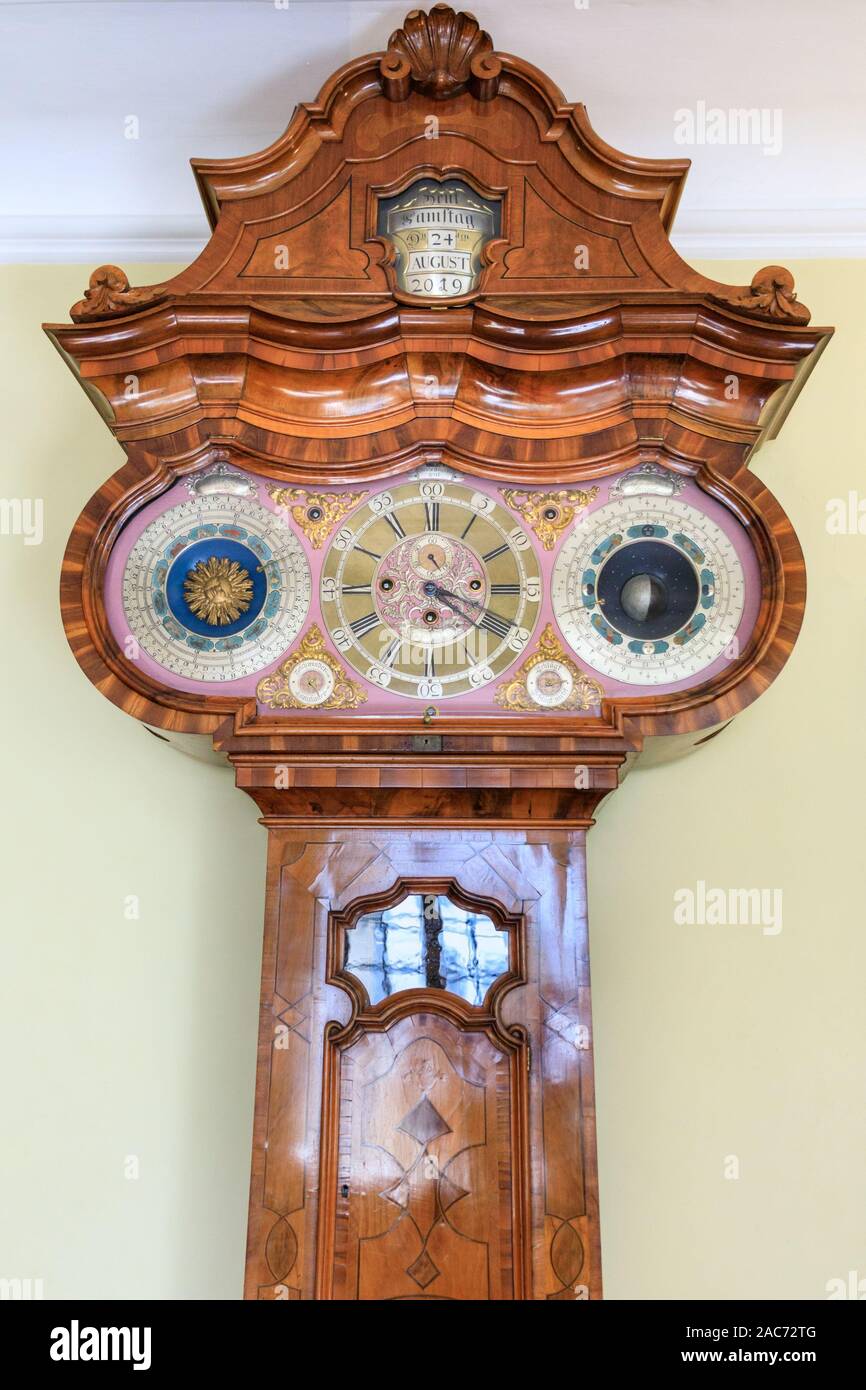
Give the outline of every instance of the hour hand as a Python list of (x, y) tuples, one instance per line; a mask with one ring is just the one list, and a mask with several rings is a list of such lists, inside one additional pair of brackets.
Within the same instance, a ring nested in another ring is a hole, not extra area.
[(473, 625), (480, 626), (473, 617), (460, 606), (465, 601), (477, 607), (481, 607), (471, 600), (465, 599), (449, 590), (430, 581), (425, 587), (425, 592), (434, 597), (445, 600), (448, 606)]

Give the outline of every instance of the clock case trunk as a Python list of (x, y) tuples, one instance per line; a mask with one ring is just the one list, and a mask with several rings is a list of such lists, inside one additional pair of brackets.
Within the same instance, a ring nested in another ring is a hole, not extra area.
[[(259, 1052), (245, 1297), (257, 1299), (464, 1300), (601, 1297), (583, 831), (571, 830), (552, 835), (521, 828), (494, 830), (287, 827), (267, 819), (269, 850)], [(511, 940), (510, 967), (476, 1008), (444, 990), (403, 990), (375, 1005), (340, 966), (343, 935), (359, 911), (421, 890), (494, 913)]]

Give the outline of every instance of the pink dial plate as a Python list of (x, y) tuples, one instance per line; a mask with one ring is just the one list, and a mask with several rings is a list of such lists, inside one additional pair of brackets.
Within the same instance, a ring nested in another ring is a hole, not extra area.
[[(366, 695), (358, 714), (417, 714), (420, 700), (381, 686), (347, 664), (333, 636), (334, 622), (322, 600), (322, 564), (342, 530), (351, 533), (353, 515), (379, 493), (392, 492), (422, 475), (424, 470), (355, 490), (364, 499), (338, 518), (326, 538), (272, 497), (275, 483), (235, 468), (229, 474), (234, 491), (220, 492), (218, 478), (208, 490), (206, 473), (180, 481), (139, 512), (122, 531), (109, 560), (105, 588), (107, 619), (123, 652), (162, 685), (197, 694), (252, 696), (263, 678), (277, 670), (315, 624), (323, 635), (326, 651)], [(506, 510), (532, 547), (541, 579), (541, 602), (533, 608), (534, 624), (527, 641), (496, 677), (479, 688), (432, 701), (444, 713), (507, 714), (496, 694), (539, 649), (539, 639), (550, 624), (565, 654), (609, 695), (662, 694), (702, 682), (724, 668), (749, 640), (760, 602), (759, 566), (745, 529), (731, 513), (690, 481), (672, 474), (672, 502), (703, 514), (708, 529), (724, 538), (723, 550), (739, 590), (732, 641), (699, 671), (668, 681), (658, 661), (646, 683), (616, 678), (617, 662), (607, 660), (602, 647), (595, 666), (591, 649), (573, 650), (572, 619), (563, 620), (563, 605), (577, 609), (583, 632), (604, 634), (605, 624), (598, 617), (592, 630), (572, 589), (577, 581), (565, 563), (556, 564), (565, 545), (576, 554), (582, 531), (604, 534), (605, 510), (622, 498), (623, 474), (594, 480), (595, 497), (546, 549), (533, 528), (533, 511), (521, 500), (542, 490), (508, 494), (519, 505), (505, 506), (502, 484), (440, 470), (446, 500), (451, 482)], [(416, 633), (419, 641), (460, 637), (492, 603), (488, 563), (473, 545), (471, 531), (464, 537), (421, 527), (419, 534), (394, 535), (394, 543), (377, 561), (376, 615), (396, 631)], [(237, 554), (242, 571), (265, 593), (260, 612), (248, 623), (243, 615), (221, 629), (186, 630), (179, 606), (184, 602), (173, 566), (207, 552), (218, 542), (225, 547), (227, 565)], [(704, 575), (705, 623), (713, 621), (713, 586), (720, 578), (692, 555), (699, 584)], [(555, 698), (552, 667), (544, 682), (530, 681), (543, 700)], [(639, 524), (644, 517), (639, 492), (630, 495), (628, 521)], [(318, 498), (340, 497), (345, 489), (315, 489)], [(616, 646), (622, 660), (629, 660), (627, 633)], [(645, 516), (657, 523), (660, 503), (656, 500)], [(629, 545), (630, 538), (620, 525), (616, 544)], [(642, 651), (634, 657), (637, 666), (652, 659)], [(304, 713), (325, 715), (330, 712), (307, 706)], [(552, 717), (557, 707), (538, 703)], [(177, 535), (184, 542), (174, 559)], [(244, 549), (253, 555), (244, 569)]]

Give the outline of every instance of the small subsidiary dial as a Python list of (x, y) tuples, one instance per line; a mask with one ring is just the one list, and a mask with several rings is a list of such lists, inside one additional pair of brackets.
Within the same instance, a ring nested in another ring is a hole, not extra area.
[(335, 687), (335, 677), (333, 672), (324, 661), (309, 659), (300, 662), (294, 666), (288, 679), (290, 691), (299, 704), (313, 708), (326, 703), (332, 695)]
[(554, 660), (544, 660), (535, 665), (526, 674), (526, 688), (533, 701), (542, 708), (556, 708), (568, 701), (574, 687), (574, 679), (564, 663)]

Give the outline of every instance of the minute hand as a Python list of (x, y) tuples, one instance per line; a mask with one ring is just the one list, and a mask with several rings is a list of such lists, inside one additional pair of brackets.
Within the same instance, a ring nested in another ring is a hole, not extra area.
[(453, 600), (458, 600), (461, 604), (465, 602), (476, 608), (481, 608), (481, 605), (472, 600), (456, 594), (440, 586), (436, 585), (433, 591), (435, 597), (448, 601), (448, 606), (474, 626), (480, 628), (480, 624), (468, 613)]
[[(484, 611), (484, 605), (476, 601), (461, 595), (457, 595), (437, 584), (435, 591), (436, 596), (448, 600), (450, 606), (468, 621), (480, 629), (484, 628), (486, 620), (490, 620), (490, 615), (485, 612), (485, 618), (480, 623), (454, 604), (454, 599), (458, 599), (462, 603), (467, 603), (476, 609)], [(504, 637), (508, 629), (515, 625), (510, 619), (500, 618), (497, 614), (497, 620), (503, 625), (500, 635)]]
[(466, 596), (457, 594), (441, 586), (437, 585), (435, 589), (435, 596), (450, 599), (456, 599), (465, 604), (477, 609), (482, 609), (484, 605)]

